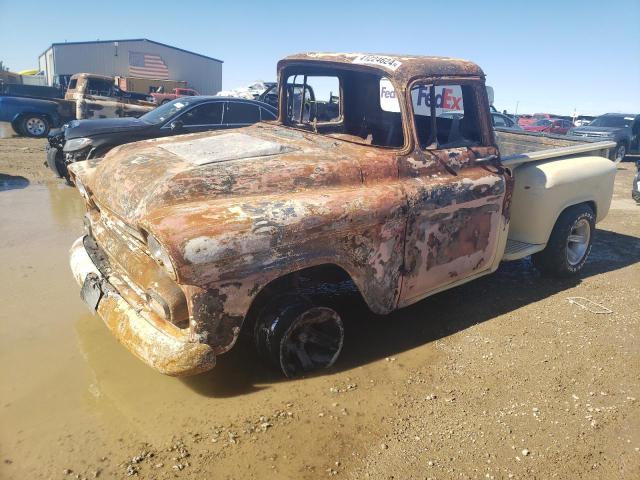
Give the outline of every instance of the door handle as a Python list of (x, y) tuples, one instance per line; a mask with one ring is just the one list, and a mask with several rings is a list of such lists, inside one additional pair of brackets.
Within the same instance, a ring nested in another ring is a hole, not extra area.
[(479, 164), (485, 163), (489, 163), (498, 158), (497, 155), (496, 155), (493, 154), (486, 157), (478, 158), (474, 160), (474, 163)]

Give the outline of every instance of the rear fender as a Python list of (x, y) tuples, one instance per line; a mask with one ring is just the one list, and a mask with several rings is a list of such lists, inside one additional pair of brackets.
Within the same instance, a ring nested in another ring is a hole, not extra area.
[(590, 156), (588, 157), (576, 157), (523, 164), (514, 169), (515, 185), (511, 208), (509, 239), (532, 244), (546, 244), (554, 225), (562, 211), (573, 205), (588, 203), (595, 209), (597, 223), (607, 215), (611, 202), (616, 168), (614, 163), (604, 157)]

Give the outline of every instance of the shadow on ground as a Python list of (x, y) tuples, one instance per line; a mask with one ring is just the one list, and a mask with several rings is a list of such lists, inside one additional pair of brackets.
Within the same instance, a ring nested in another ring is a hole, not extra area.
[(11, 175), (7, 174), (0, 173), (0, 191), (4, 191), (9, 190), (26, 188), (30, 183), (28, 179), (22, 176)]
[[(558, 293), (578, 285), (581, 279), (626, 267), (640, 261), (640, 239), (606, 230), (597, 230), (592, 254), (580, 277), (572, 279), (555, 279), (541, 277), (527, 259), (502, 264), (496, 273), (434, 296), (386, 316), (373, 315), (356, 295), (346, 299), (344, 312), (346, 336), (342, 355), (331, 371), (342, 371), (363, 365), (437, 340)], [(260, 384), (267, 384), (285, 380), (278, 371), (263, 363), (254, 351), (250, 341), (244, 339), (228, 353), (218, 358), (218, 364), (213, 371), (181, 380), (199, 394), (217, 397), (235, 396), (255, 391)]]

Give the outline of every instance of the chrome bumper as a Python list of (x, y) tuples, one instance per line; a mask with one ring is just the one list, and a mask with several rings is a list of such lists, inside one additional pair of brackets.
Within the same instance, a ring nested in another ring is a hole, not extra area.
[(215, 354), (208, 344), (187, 341), (160, 329), (129, 305), (102, 273), (85, 246), (85, 236), (76, 239), (70, 250), (70, 266), (76, 281), (85, 290), (85, 283), (90, 281), (99, 289), (97, 301), (89, 307), (94, 308), (114, 336), (137, 357), (161, 373), (172, 376), (183, 376), (192, 375), (212, 369), (216, 364)]

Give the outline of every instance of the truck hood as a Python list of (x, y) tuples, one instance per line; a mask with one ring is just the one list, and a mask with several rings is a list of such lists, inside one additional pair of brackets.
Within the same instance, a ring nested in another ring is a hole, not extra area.
[(64, 132), (67, 140), (75, 138), (88, 137), (112, 133), (117, 133), (125, 131), (137, 131), (146, 129), (153, 126), (137, 118), (127, 117), (121, 118), (113, 118), (82, 120), (74, 120), (69, 123)]
[(362, 183), (361, 170), (357, 158), (365, 147), (273, 125), (260, 124), (241, 129), (193, 134), (149, 140), (120, 146), (114, 149), (90, 171), (79, 169), (80, 179), (92, 193), (99, 207), (106, 207), (133, 225), (156, 210), (191, 204), (205, 200), (209, 202), (230, 197), (277, 194), (286, 195), (304, 188)]

